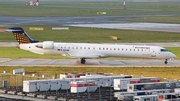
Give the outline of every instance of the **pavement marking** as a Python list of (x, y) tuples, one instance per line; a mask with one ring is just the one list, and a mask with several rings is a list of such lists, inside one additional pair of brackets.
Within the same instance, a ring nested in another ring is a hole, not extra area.
[(14, 58), (10, 59), (11, 58), (3, 58), (5, 59), (0, 58), (0, 64), (8, 63), (9, 62), (18, 60), (18, 58)]

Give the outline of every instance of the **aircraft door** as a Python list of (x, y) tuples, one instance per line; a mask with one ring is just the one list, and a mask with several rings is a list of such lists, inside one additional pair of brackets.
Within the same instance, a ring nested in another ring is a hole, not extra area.
[(156, 57), (156, 52), (154, 50), (151, 54), (151, 57)]
[(157, 49), (153, 48), (151, 50), (151, 57), (156, 57), (157, 53), (156, 54), (156, 50)]

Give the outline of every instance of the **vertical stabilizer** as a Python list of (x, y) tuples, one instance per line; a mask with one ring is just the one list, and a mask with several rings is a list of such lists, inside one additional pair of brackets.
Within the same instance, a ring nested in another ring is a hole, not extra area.
[(40, 5), (39, 4), (39, 0), (36, 1), (36, 6)]
[(24, 30), (20, 27), (12, 27), (14, 28), (9, 28), (6, 30), (4, 31), (8, 31), (9, 33), (9, 31), (13, 33), (15, 37), (19, 44), (33, 43), (35, 43), (39, 42), (39, 41), (31, 39), (28, 35), (28, 33), (27, 35), (25, 31), (24, 33)]
[(124, 4), (123, 9), (126, 9), (125, 4), (125, 0), (124, 0)]

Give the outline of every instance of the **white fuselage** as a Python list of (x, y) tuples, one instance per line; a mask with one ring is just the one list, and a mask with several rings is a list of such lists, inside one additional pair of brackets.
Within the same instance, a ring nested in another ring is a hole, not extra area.
[(152, 46), (128, 45), (121, 45), (103, 44), (97, 44), (79, 43), (54, 43), (54, 47), (51, 49), (46, 49), (37, 47), (37, 44), (43, 44), (41, 43), (31, 43), (29, 44), (20, 44), (20, 48), (24, 50), (27, 50), (36, 53), (40, 54), (55, 55), (64, 55), (72, 57), (81, 58), (96, 58), (113, 57), (132, 58), (155, 58), (168, 59), (176, 57), (174, 54), (166, 50), (165, 48), (157, 46)]

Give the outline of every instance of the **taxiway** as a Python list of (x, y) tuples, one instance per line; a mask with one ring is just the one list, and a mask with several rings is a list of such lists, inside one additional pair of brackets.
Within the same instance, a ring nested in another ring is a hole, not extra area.
[(138, 22), (120, 21), (114, 21), (113, 19), (133, 18), (144, 17), (164, 16), (171, 16), (180, 15), (180, 14), (168, 14), (166, 15), (131, 15), (113, 16), (97, 16), (79, 17), (27, 17), (9, 16), (0, 16), (0, 27), (5, 26), (10, 26), (29, 25), (45, 25), (62, 26), (66, 26), (81, 27), (100, 28), (120, 29), (133, 30), (141, 30), (154, 31), (173, 32), (180, 32), (180, 24), (176, 24), (160, 23), (152, 23)]
[(115, 59), (86, 59), (86, 64), (81, 64), (79, 59), (34, 59), (26, 58), (18, 59), (4, 58), (0, 58), (0, 66), (52, 66), (69, 67), (180, 67), (180, 60), (170, 60), (169, 59), (168, 64), (164, 64), (164, 60), (159, 60), (145, 59), (139, 59), (135, 60), (131, 59), (127, 60), (123, 59), (119, 60)]

